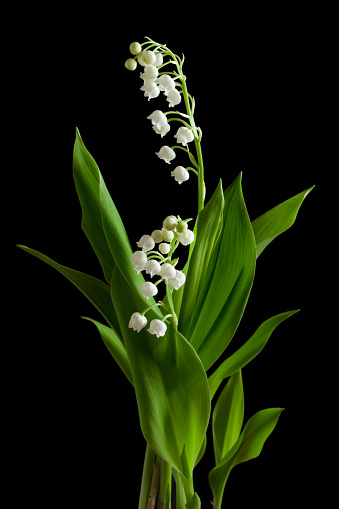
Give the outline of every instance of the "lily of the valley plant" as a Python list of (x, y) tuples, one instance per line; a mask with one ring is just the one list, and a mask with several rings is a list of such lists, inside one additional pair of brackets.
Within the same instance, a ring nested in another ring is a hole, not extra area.
[[(130, 45), (131, 56), (124, 65), (129, 70), (140, 69), (140, 89), (149, 102), (150, 110), (145, 122), (150, 130), (150, 136), (159, 136), (159, 150), (151, 156), (169, 172), (164, 178), (174, 178), (178, 185), (197, 190), (197, 213), (192, 210), (191, 217), (180, 217), (177, 203), (173, 203), (173, 210), (149, 226), (140, 239), (129, 240), (121, 218), (107, 189), (98, 167), (76, 131), (73, 165), (74, 179), (82, 210), (82, 227), (102, 266), (103, 280), (63, 266), (39, 252), (24, 246), (20, 247), (53, 267), (72, 282), (92, 303), (102, 316), (104, 323), (88, 318), (95, 325), (114, 360), (135, 390), (141, 428), (145, 441), (146, 450), (140, 488), (139, 509), (163, 508), (190, 509), (200, 508), (199, 487), (194, 485), (194, 469), (205, 453), (207, 428), (211, 421), (215, 466), (208, 474), (213, 508), (220, 509), (230, 472), (235, 466), (258, 456), (276, 425), (283, 408), (270, 408), (259, 411), (244, 424), (244, 397), (241, 370), (264, 348), (276, 326), (298, 311), (294, 310), (281, 313), (268, 319), (230, 356), (225, 352), (241, 320), (253, 283), (256, 260), (275, 238), (291, 226), (304, 199), (312, 188), (303, 191), (251, 221), (243, 199), (240, 174), (224, 191), (221, 180), (205, 205), (204, 170), (201, 145), (203, 131), (196, 126), (194, 118), (195, 102), (188, 90), (183, 68), (184, 59), (173, 53), (167, 46), (147, 39), (141, 44), (135, 42)], [(178, 245), (187, 246), (185, 261), (175, 255)], [(222, 354), (225, 360), (215, 365)]]

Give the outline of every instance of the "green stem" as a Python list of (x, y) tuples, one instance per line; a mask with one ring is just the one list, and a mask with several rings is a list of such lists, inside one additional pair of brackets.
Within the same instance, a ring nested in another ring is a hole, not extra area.
[(160, 470), (160, 476), (159, 499), (159, 506), (161, 506), (161, 503), (164, 504), (166, 500), (170, 503), (171, 501), (171, 495), (172, 473), (172, 468), (165, 460), (161, 459)]
[(150, 447), (148, 443), (147, 444), (143, 469), (141, 486), (138, 509), (147, 509), (149, 494), (152, 480), (153, 472), (153, 464), (155, 456), (154, 450)]

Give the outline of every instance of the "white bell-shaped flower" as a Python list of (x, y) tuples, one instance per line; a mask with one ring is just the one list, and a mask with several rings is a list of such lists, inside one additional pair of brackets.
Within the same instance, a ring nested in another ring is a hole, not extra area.
[(148, 80), (148, 79), (144, 81), (144, 85), (139, 89), (143, 91), (144, 91), (144, 96), (148, 98), (148, 100), (158, 97), (160, 93), (160, 90), (156, 84), (153, 80)]
[(172, 149), (168, 146), (162, 146), (159, 152), (155, 154), (159, 157), (159, 158), (164, 160), (166, 163), (170, 164), (170, 161), (174, 159), (176, 156), (176, 155), (173, 149)]
[(178, 219), (173, 215), (169, 216), (167, 216), (163, 222), (163, 226), (165, 229), (169, 231), (173, 231), (175, 228), (178, 222)]
[(147, 117), (147, 119), (151, 120), (153, 125), (155, 125), (159, 128), (160, 128), (166, 125), (168, 122), (166, 115), (160, 110), (155, 110), (152, 114)]
[(177, 89), (173, 89), (175, 90), (171, 90), (167, 95), (167, 100), (169, 103), (169, 107), (172, 107), (178, 105), (181, 101), (181, 96)]
[(166, 125), (159, 128), (155, 125), (154, 124), (153, 129), (156, 133), (161, 135), (161, 137), (162, 137), (170, 131), (170, 126), (171, 125), (167, 124)]
[(165, 74), (160, 76), (159, 76), (156, 81), (159, 86), (160, 90), (164, 92), (166, 96), (168, 93), (176, 88), (176, 83), (169, 75)]
[(194, 140), (194, 136), (192, 131), (186, 127), (183, 126), (178, 129), (177, 134), (174, 135), (174, 136), (177, 140), (178, 143), (182, 143), (182, 145), (186, 145)]
[(163, 239), (162, 235), (162, 231), (160, 230), (154, 230), (151, 235), (153, 239), (156, 243), (158, 243), (162, 242)]
[(183, 245), (185, 246), (191, 244), (194, 240), (194, 232), (188, 229), (185, 232), (181, 233), (179, 233), (179, 242)]
[(146, 272), (146, 274), (150, 274), (151, 278), (152, 276), (160, 274), (161, 268), (161, 266), (159, 262), (153, 259), (147, 261), (144, 268)]
[(147, 261), (147, 255), (142, 251), (137, 251), (132, 254), (131, 258), (131, 262), (133, 266), (138, 273), (143, 270)]
[(142, 73), (141, 72), (140, 77), (145, 80), (148, 79), (156, 79), (158, 75), (158, 68), (153, 65), (145, 65), (144, 68), (144, 73)]
[(171, 242), (173, 240), (174, 236), (174, 232), (172, 231), (167, 230), (166, 228), (162, 228), (161, 232), (162, 236), (162, 240), (164, 240), (166, 242)]
[(169, 285), (176, 290), (177, 290), (185, 283), (186, 277), (184, 273), (180, 271), (176, 270), (176, 274), (173, 278), (169, 278), (168, 281)]
[(156, 61), (156, 56), (154, 52), (150, 50), (146, 50), (141, 56), (141, 58), (145, 64), (146, 65), (150, 65), (155, 63)]
[(149, 332), (157, 336), (157, 338), (162, 337), (165, 335), (167, 329), (167, 325), (162, 321), (158, 319), (155, 319), (151, 321), (149, 329), (146, 330)]
[(159, 244), (159, 251), (164, 255), (168, 254), (170, 250), (170, 244), (166, 243), (162, 242), (164, 243)]
[(150, 235), (143, 235), (137, 243), (137, 246), (142, 249), (143, 252), (145, 252), (149, 251), (153, 249), (155, 245), (155, 243), (153, 239)]
[(188, 180), (189, 178), (189, 173), (185, 168), (181, 166), (177, 166), (171, 173), (171, 177), (172, 175), (179, 184), (180, 184), (183, 182)]
[(155, 52), (156, 58), (155, 62), (154, 63), (155, 66), (158, 67), (163, 64), (163, 57), (162, 53), (159, 53)]
[(161, 278), (166, 279), (167, 281), (167, 279), (175, 277), (176, 273), (176, 269), (170, 264), (168, 263), (164, 263), (161, 267), (160, 274)]
[(141, 316), (139, 312), (136, 312), (132, 314), (132, 315), (129, 322), (129, 328), (133, 328), (134, 331), (140, 332), (141, 329), (147, 325), (147, 320), (145, 316)]
[(157, 288), (153, 283), (149, 282), (145, 282), (141, 287), (140, 292), (147, 298), (154, 296), (158, 293), (158, 289)]

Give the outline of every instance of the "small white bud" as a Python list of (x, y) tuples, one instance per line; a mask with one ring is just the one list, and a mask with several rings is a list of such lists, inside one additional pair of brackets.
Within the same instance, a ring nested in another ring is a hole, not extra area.
[(181, 101), (181, 96), (177, 89), (174, 89), (169, 92), (167, 96), (167, 100), (169, 103), (169, 107), (172, 107), (178, 105)]
[(172, 175), (179, 184), (180, 184), (183, 182), (188, 180), (189, 178), (189, 173), (185, 168), (181, 166), (177, 166), (171, 173), (171, 177)]
[(150, 235), (143, 235), (137, 243), (137, 246), (142, 249), (143, 252), (145, 252), (149, 251), (153, 249), (155, 245), (155, 243), (153, 239)]
[(178, 222), (178, 220), (175, 216), (171, 215), (172, 216), (167, 216), (166, 218), (163, 222), (163, 226), (166, 230), (171, 231), (173, 231), (175, 228)]
[(185, 232), (181, 233), (179, 233), (179, 242), (183, 245), (185, 246), (191, 244), (194, 240), (194, 232), (188, 229)]
[(133, 266), (138, 273), (140, 273), (140, 271), (144, 270), (144, 267), (147, 261), (147, 255), (142, 251), (137, 251), (132, 254), (131, 258), (131, 262)]
[(184, 127), (184, 126), (179, 128), (176, 135), (173, 136), (177, 139), (178, 144), (179, 143), (181, 143), (184, 145), (188, 145), (186, 144), (194, 140), (194, 136), (192, 131), (186, 127)]
[(162, 239), (166, 242), (171, 242), (173, 240), (174, 236), (174, 235), (173, 231), (170, 231), (165, 228), (162, 228), (161, 232), (162, 236)]
[(170, 147), (166, 146), (162, 146), (159, 152), (155, 154), (159, 157), (159, 158), (164, 160), (166, 163), (170, 164), (170, 161), (174, 159), (176, 156), (175, 152)]
[(142, 48), (140, 44), (137, 42), (132, 42), (129, 47), (131, 54), (136, 55), (141, 52)]
[(167, 279), (175, 277), (176, 273), (176, 269), (170, 264), (168, 263), (164, 263), (161, 267), (160, 274), (161, 278), (166, 279), (167, 281)]
[(163, 64), (163, 57), (162, 53), (159, 53), (155, 52), (156, 58), (156, 60), (154, 64), (157, 68), (158, 67)]
[(134, 59), (130, 58), (127, 61), (126, 59), (125, 65), (126, 69), (131, 70), (131, 71), (135, 70), (137, 66), (137, 62)]
[(162, 337), (164, 336), (167, 329), (167, 325), (162, 321), (158, 319), (151, 320), (150, 327), (147, 331), (157, 336), (157, 338)]
[(158, 293), (158, 289), (157, 288), (153, 283), (149, 282), (144, 282), (140, 290), (141, 293), (147, 298), (154, 296)]
[(153, 239), (156, 243), (158, 243), (162, 242), (163, 239), (162, 232), (161, 230), (154, 230), (151, 235)]
[(178, 233), (183, 233), (187, 230), (188, 226), (187, 222), (182, 221), (178, 223), (176, 229)]
[(144, 268), (146, 272), (146, 274), (150, 274), (151, 278), (152, 276), (160, 274), (161, 267), (160, 263), (153, 259), (151, 259), (146, 263)]
[(133, 328), (134, 331), (140, 332), (141, 329), (147, 325), (147, 320), (145, 316), (141, 316), (139, 312), (136, 312), (132, 314), (132, 315), (129, 322), (129, 328)]
[(159, 245), (159, 249), (161, 253), (165, 255), (169, 253), (170, 249), (170, 244), (166, 243), (162, 243)]
[(169, 278), (168, 281), (169, 285), (173, 288), (177, 290), (185, 283), (186, 277), (184, 273), (180, 271), (176, 270), (176, 274), (173, 278)]
[(156, 56), (154, 52), (150, 50), (145, 50), (141, 57), (143, 61), (146, 65), (153, 65), (156, 61)]

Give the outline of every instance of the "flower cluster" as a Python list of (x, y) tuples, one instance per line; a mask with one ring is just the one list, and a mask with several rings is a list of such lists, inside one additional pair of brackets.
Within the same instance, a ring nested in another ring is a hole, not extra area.
[[(185, 283), (186, 276), (183, 272), (175, 269), (178, 259), (172, 260), (172, 255), (179, 244), (186, 246), (190, 244), (194, 241), (194, 232), (188, 229), (188, 223), (189, 219), (183, 221), (180, 217), (168, 216), (163, 222), (162, 228), (153, 231), (151, 235), (144, 234), (136, 244), (140, 248), (131, 255), (131, 262), (135, 270), (139, 273), (143, 271), (152, 278), (158, 275), (160, 279), (154, 283), (147, 281), (142, 284), (140, 291), (145, 298), (153, 297), (158, 294), (158, 290), (157, 285), (162, 282), (169, 286), (170, 291), (177, 290)], [(155, 305), (148, 308), (141, 313), (135, 312), (130, 319), (129, 326), (138, 332), (148, 324), (144, 314)], [(167, 315), (161, 320), (152, 320), (148, 332), (155, 334), (159, 337), (165, 334), (167, 327), (164, 320), (174, 313)], [(159, 301), (155, 306), (164, 304)], [(158, 243), (158, 251), (154, 250)]]

